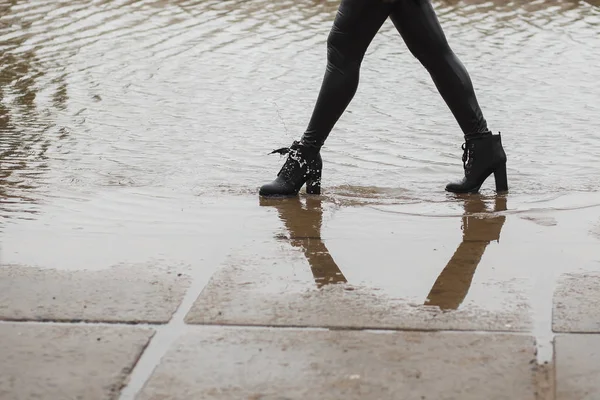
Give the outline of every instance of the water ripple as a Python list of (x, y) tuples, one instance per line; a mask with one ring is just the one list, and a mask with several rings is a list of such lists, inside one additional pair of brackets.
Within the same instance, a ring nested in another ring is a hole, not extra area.
[[(114, 1), (0, 1), (0, 166), (0, 217), (7, 220), (35, 217), (35, 213), (50, 210), (44, 204), (56, 199), (101, 198), (105, 208), (93, 210), (97, 218), (112, 208), (132, 208), (132, 218), (143, 218), (144, 210), (134, 213), (135, 203), (111, 193), (118, 189), (169, 191), (173, 197), (221, 193), (225, 195), (254, 193), (258, 185), (272, 178), (283, 160), (265, 154), (298, 138), (309, 119), (325, 67), (325, 41), (339, 1), (287, 0)], [(551, 193), (597, 192), (600, 185), (598, 82), (600, 78), (600, 6), (597, 1), (541, 0), (531, 1), (437, 0), (433, 3), (453, 48), (469, 69), (490, 128), (502, 131), (508, 155), (513, 196), (540, 198)], [(388, 196), (395, 203), (448, 201), (442, 190), (447, 180), (461, 174), (461, 133), (424, 69), (409, 53), (389, 20), (375, 39), (363, 64), (360, 89), (325, 146), (325, 186), (333, 197), (346, 198), (350, 188), (362, 188), (350, 197)]]

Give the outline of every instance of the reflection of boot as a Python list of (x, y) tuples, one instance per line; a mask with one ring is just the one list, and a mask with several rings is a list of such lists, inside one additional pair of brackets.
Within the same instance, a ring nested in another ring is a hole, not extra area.
[[(439, 276), (432, 288), (425, 303), (427, 305), (437, 306), (444, 310), (449, 309), (457, 309), (466, 297), (472, 281), (474, 273), (481, 259), (488, 244), (492, 241), (499, 240), (501, 230), (505, 220), (505, 216), (501, 215), (490, 217), (483, 217), (471, 214), (489, 213), (483, 201), (478, 197), (466, 199), (464, 205), (465, 213), (463, 217), (463, 240), (446, 266)], [(494, 211), (506, 211), (506, 197), (496, 197)]]
[(301, 248), (309, 264), (316, 283), (319, 288), (327, 284), (343, 282), (347, 281), (321, 239), (321, 231), (322, 215), (321, 200), (317, 198), (307, 198), (305, 208), (298, 197), (291, 198), (261, 198), (259, 203), (263, 206), (271, 206), (277, 208), (281, 220), (285, 225), (289, 233), (289, 240), (292, 246)]

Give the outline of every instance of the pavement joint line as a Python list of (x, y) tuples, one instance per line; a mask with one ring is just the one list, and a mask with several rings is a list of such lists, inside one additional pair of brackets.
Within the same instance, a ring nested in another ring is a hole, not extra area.
[[(156, 332), (149, 342), (145, 350), (133, 366), (127, 379), (119, 394), (119, 400), (134, 400), (143, 389), (155, 370), (160, 364), (162, 359), (183, 331), (188, 330), (185, 318), (192, 308), (204, 289), (208, 286), (212, 278), (212, 274), (202, 274), (198, 273), (190, 275), (191, 280), (185, 291), (182, 299), (167, 324), (156, 328)], [(221, 265), (230, 253), (226, 252), (213, 258), (211, 262), (214, 266)], [(237, 247), (246, 243), (246, 239), (235, 244), (231, 243), (229, 247)]]
[(556, 353), (555, 342), (553, 339), (552, 346), (552, 359), (550, 364), (552, 367), (551, 374), (552, 383), (551, 381), (552, 387), (552, 391), (553, 399), (556, 399), (557, 389), (557, 376), (556, 371), (557, 373), (556, 362)]
[(137, 327), (135, 328), (143, 327), (154, 328), (166, 325), (164, 324), (138, 323), (116, 322), (106, 322), (98, 321), (76, 320), (72, 321), (58, 320), (43, 320), (5, 319), (0, 321), (0, 324), (32, 325), (38, 325), (43, 326), (43, 325), (66, 326), (84, 326), (123, 327)]
[[(366, 327), (340, 327), (293, 325), (273, 325), (251, 324), (197, 324), (179, 323), (175, 322), (179, 329), (183, 331), (190, 331), (199, 330), (205, 327), (216, 328), (221, 327), (235, 329), (273, 329), (307, 331), (315, 330), (322, 331), (360, 331), (372, 333), (417, 332), (430, 333), (457, 333), (492, 334), (508, 334), (520, 336), (534, 336), (532, 332), (528, 331), (483, 330), (455, 329), (430, 329), (396, 328)], [(174, 328), (173, 322), (167, 323), (139, 323), (117, 322), (89, 321), (79, 321), (69, 322), (61, 320), (56, 321), (50, 320), (37, 321), (31, 320), (0, 320), (0, 324), (46, 325), (69, 326), (96, 326), (115, 327), (113, 326), (165, 329)], [(565, 334), (591, 335), (600, 333), (559, 332), (554, 334), (553, 336)]]
[(119, 326), (133, 326), (137, 327), (150, 326), (155, 327), (167, 325), (167, 322), (157, 323), (142, 321), (139, 322), (135, 321), (122, 321), (100, 320), (94, 320), (94, 321), (82, 319), (42, 319), (36, 320), (28, 319), (11, 318), (7, 319), (0, 319), (0, 323), (5, 323), (3, 324), (12, 323), (37, 324), (44, 324), (85, 325)]
[(482, 330), (460, 329), (445, 329), (433, 328), (429, 329), (415, 328), (411, 328), (407, 327), (401, 328), (365, 326), (333, 326), (321, 325), (323, 326), (309, 325), (281, 324), (272, 325), (266, 324), (248, 324), (226, 323), (195, 323), (185, 325), (232, 327), (240, 327), (283, 328), (296, 329), (317, 328), (335, 331), (369, 331), (412, 332), (462, 332), (467, 333), (478, 332), (485, 333), (483, 332), (499, 334), (501, 333), (514, 334), (527, 334), (531, 336), (534, 336), (533, 332), (529, 331), (515, 330)]

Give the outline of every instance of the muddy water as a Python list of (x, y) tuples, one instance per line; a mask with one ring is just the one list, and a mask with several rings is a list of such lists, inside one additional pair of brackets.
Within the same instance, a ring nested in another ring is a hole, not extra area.
[[(363, 66), (359, 91), (325, 146), (324, 194), (318, 206), (285, 203), (266, 208), (255, 195), (258, 186), (273, 177), (283, 160), (266, 153), (299, 138), (308, 120), (324, 71), (325, 42), (338, 1), (15, 1), (0, 0), (0, 222), (3, 262), (57, 268), (105, 268), (116, 264), (160, 262), (191, 264), (201, 280), (207, 280), (222, 261), (243, 243), (285, 243), (303, 253), (310, 267), (303, 285), (320, 287), (329, 281), (368, 285), (449, 310), (471, 300), (488, 309), (514, 305), (515, 298), (527, 297), (540, 322), (547, 323), (554, 280), (562, 271), (599, 268), (600, 208), (600, 86), (600, 5), (595, 1), (433, 1), (452, 47), (470, 71), (485, 116), (494, 131), (501, 131), (508, 155), (511, 192), (507, 198), (495, 198), (487, 183), (480, 198), (464, 200), (443, 192), (446, 181), (461, 175), (461, 133), (425, 71), (410, 54), (389, 21), (371, 45)], [(308, 237), (319, 238), (307, 248), (301, 240)]]
[[(106, 209), (119, 202), (119, 189), (154, 193), (163, 191), (174, 200), (190, 195), (254, 193), (257, 186), (273, 176), (281, 162), (277, 156), (265, 157), (268, 150), (290, 144), (305, 128), (323, 73), (326, 36), (338, 1), (95, 1), (37, 2), (1, 0), (2, 94), (2, 218), (16, 219), (31, 217), (31, 213), (45, 212), (51, 199), (78, 202), (105, 195)], [(600, 10), (594, 3), (579, 1), (492, 2), (486, 1), (435, 1), (435, 6), (452, 46), (469, 69), (490, 128), (505, 135), (513, 195), (536, 200), (562, 193), (596, 192), (600, 185), (599, 96), (600, 62)], [(461, 133), (424, 70), (409, 53), (389, 21), (374, 41), (365, 60), (359, 92), (326, 144), (325, 186), (328, 193), (361, 198), (374, 196), (401, 201), (446, 201), (443, 190), (446, 180), (460, 174)]]

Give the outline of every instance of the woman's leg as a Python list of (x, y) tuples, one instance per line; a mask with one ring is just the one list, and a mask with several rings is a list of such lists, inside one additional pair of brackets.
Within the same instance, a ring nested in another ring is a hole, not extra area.
[(411, 52), (429, 72), (439, 92), (450, 109), (466, 137), (472, 137), (490, 133), (477, 100), (471, 80), (467, 71), (464, 66), (451, 49), (433, 8), (429, 0), (398, 0), (391, 14), (391, 19)]
[(385, 2), (381, 0), (342, 0), (327, 41), (327, 67), (320, 91), (308, 126), (300, 142), (307, 147), (320, 148), (354, 96), (358, 87), (360, 66), (368, 47), (396, 4)]
[(493, 173), (496, 181), (496, 191), (503, 192), (508, 190), (506, 171), (506, 155), (502, 146), (500, 135), (491, 135), (478, 103), (468, 72), (450, 48), (432, 6), (428, 0), (399, 0), (391, 14), (392, 20), (412, 53), (429, 72), (438, 90), (463, 131), (466, 141), (464, 146), (463, 161), (465, 175), (460, 181), (449, 183), (446, 187), (446, 191), (458, 193), (473, 193), (478, 192), (485, 180)]
[(320, 186), (322, 163), (319, 150), (354, 96), (358, 86), (360, 67), (366, 51), (372, 40), (390, 14), (395, 4), (377, 0), (342, 0), (327, 41), (327, 67), (319, 94), (309, 124), (300, 141), (287, 148), (278, 149), (273, 153), (290, 154), (274, 181), (261, 186), (258, 194), (265, 196), (297, 195), (302, 186), (306, 183), (307, 193), (320, 194)]

